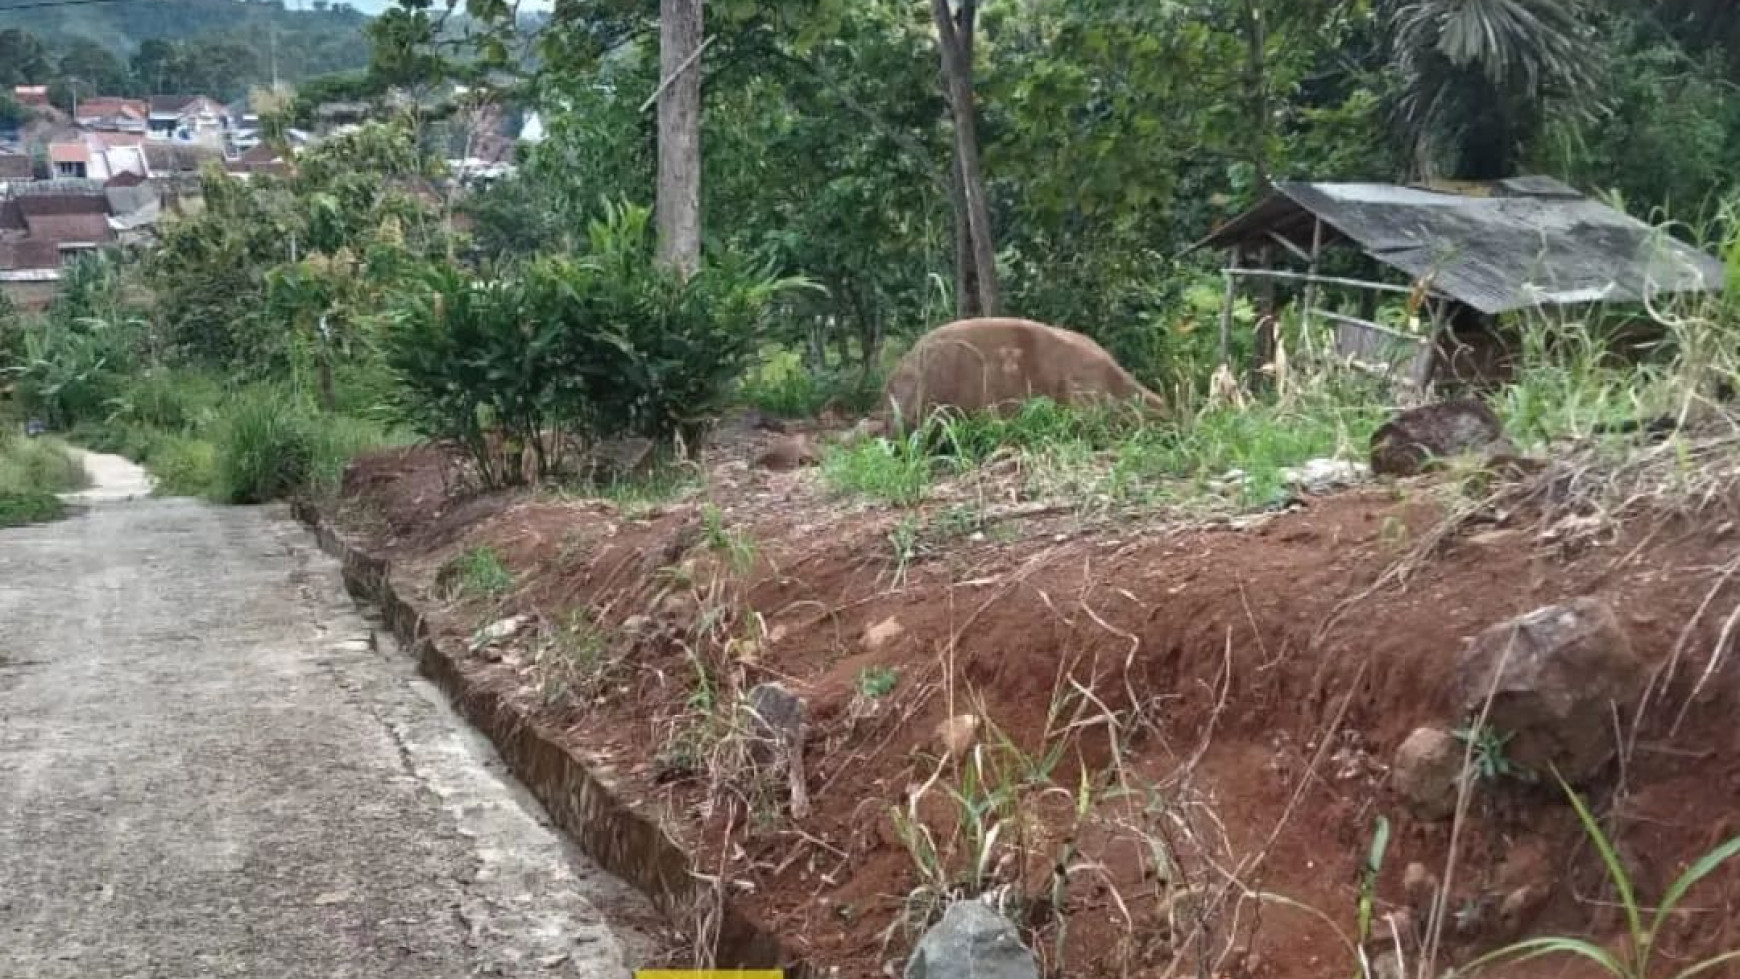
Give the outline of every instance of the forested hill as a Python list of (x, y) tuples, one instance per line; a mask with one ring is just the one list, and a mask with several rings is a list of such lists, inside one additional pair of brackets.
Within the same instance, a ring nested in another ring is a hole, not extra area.
[(83, 90), (115, 94), (203, 92), (230, 99), (272, 79), (275, 65), (279, 79), (290, 81), (365, 67), (368, 62), (367, 15), (346, 4), (304, 0), (289, 8), (277, 0), (117, 0), (100, 3), (56, 3), (52, 0), (11, 12), (9, 0), (0, 3), (0, 82), (8, 86), (81, 79)]

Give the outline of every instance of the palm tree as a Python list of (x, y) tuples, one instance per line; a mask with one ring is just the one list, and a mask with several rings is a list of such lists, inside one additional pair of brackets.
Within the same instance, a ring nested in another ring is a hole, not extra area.
[(1582, 0), (1388, 0), (1385, 11), (1393, 47), (1392, 66), (1398, 81), (1397, 118), (1417, 176), (1493, 180), (1514, 175), (1522, 146), (1537, 132), (1549, 108), (1565, 111), (1586, 110), (1594, 81), (1589, 30), (1582, 17)]

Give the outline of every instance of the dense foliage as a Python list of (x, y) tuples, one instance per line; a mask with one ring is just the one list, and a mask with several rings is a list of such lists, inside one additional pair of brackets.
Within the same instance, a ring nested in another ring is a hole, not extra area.
[(199, 94), (226, 100), (238, 98), (277, 79), (287, 83), (366, 66), (370, 48), (363, 30), (368, 18), (346, 4), (317, 0), (310, 9), (288, 9), (282, 3), (233, 0), (155, 0), (149, 3), (49, 4), (9, 13), (0, 5), (0, 86), (9, 92), (14, 85), (49, 85), (55, 104), (65, 110), (73, 99), (100, 95)]
[(719, 409), (758, 347), (770, 303), (792, 284), (762, 279), (733, 264), (712, 264), (686, 280), (653, 264), (647, 210), (620, 206), (592, 225), (587, 252), (576, 258), (541, 258), (503, 278), (474, 279), (450, 268), (433, 267), (422, 280), (403, 289), (384, 339), (386, 361), (402, 383), (396, 401), (404, 421), (423, 435), (455, 441), (466, 449), (485, 485), (519, 484), (531, 472), (545, 476), (557, 470), (563, 432), (592, 441), (633, 434), (666, 443), (686, 437), (692, 445), (704, 419)]

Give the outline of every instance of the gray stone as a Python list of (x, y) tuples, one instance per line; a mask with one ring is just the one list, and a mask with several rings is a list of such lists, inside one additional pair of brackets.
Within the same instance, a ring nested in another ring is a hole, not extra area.
[(1414, 730), (1398, 749), (1392, 767), (1391, 784), (1417, 818), (1429, 821), (1443, 820), (1454, 812), (1459, 788), (1459, 776), (1465, 753), (1463, 746), (1449, 733), (1435, 728), (1424, 727)]
[(1501, 420), (1485, 403), (1475, 399), (1457, 399), (1401, 411), (1376, 430), (1371, 439), (1371, 471), (1377, 475), (1412, 476), (1428, 470), (1439, 460), (1469, 453), (1508, 453), (1512, 450), (1505, 437)]
[(1313, 458), (1298, 467), (1283, 468), (1280, 473), (1282, 480), (1286, 483), (1314, 495), (1326, 494), (1335, 490), (1356, 485), (1368, 478), (1369, 470), (1362, 464), (1349, 460), (1329, 458)]
[(1491, 690), (1493, 697), (1487, 725), (1511, 737), (1506, 748), (1510, 761), (1543, 774), (1552, 766), (1574, 783), (1593, 776), (1616, 755), (1614, 709), (1622, 714), (1636, 705), (1648, 677), (1613, 609), (1600, 599), (1584, 597), (1559, 605), (1547, 606), (1479, 633), (1457, 659), (1452, 679), (1452, 697), (1465, 716), (1477, 713)]
[(788, 750), (798, 749), (802, 742), (802, 732), (807, 712), (804, 701), (778, 683), (762, 683), (749, 690), (744, 706), (752, 739), (752, 753), (756, 760), (764, 763), (778, 756), (781, 748)]
[(1014, 924), (981, 902), (968, 899), (951, 905), (941, 920), (922, 937), (906, 966), (903, 979), (1038, 979), (1040, 974), (1035, 957), (1021, 942)]
[(601, 482), (637, 479), (648, 474), (656, 460), (655, 445), (649, 438), (629, 437), (603, 442), (594, 448), (591, 458), (593, 480)]

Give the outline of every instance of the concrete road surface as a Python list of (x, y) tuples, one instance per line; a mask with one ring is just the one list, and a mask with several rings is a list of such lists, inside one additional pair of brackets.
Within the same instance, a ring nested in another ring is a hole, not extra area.
[[(335, 566), (281, 510), (221, 508), (187, 500), (96, 501), (68, 522), (0, 532), (0, 979), (255, 977), (620, 977), (646, 952), (647, 939), (622, 920), (651, 920), (637, 897), (566, 846), (489, 750), (415, 673), (408, 658), (371, 640), (371, 629), (344, 597)], [(141, 482), (112, 459), (90, 466), (104, 484), (125, 483), (123, 498)], [(84, 501), (106, 500), (101, 484)]]

